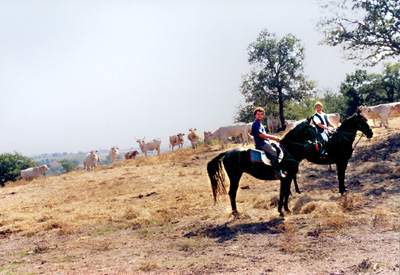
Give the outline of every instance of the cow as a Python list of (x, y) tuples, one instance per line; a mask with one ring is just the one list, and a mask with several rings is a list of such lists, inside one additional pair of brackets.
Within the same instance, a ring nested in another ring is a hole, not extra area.
[(281, 128), (281, 124), (279, 119), (273, 117), (269, 117), (268, 116), (266, 125), (269, 133), (276, 133)]
[(370, 106), (361, 106), (360, 108), (363, 115), (369, 119), (372, 119), (373, 121), (374, 126), (376, 127), (376, 119), (380, 120), (380, 126), (384, 126), (386, 128), (390, 127), (389, 126), (388, 118), (400, 116), (400, 102), (392, 102), (394, 103), (378, 104), (380, 105)]
[(199, 141), (200, 139), (199, 135), (196, 133), (197, 129), (196, 128), (193, 128), (189, 129), (189, 131), (188, 138), (191, 143), (192, 147), (192, 149), (196, 149)]
[[(336, 128), (339, 126), (340, 122), (340, 114), (338, 113), (328, 113), (330, 114), (326, 114), (330, 123)], [(305, 120), (303, 119), (299, 120), (286, 120), (285, 123), (286, 123), (285, 132), (286, 132), (292, 129)]]
[(125, 153), (125, 155), (124, 155), (126, 160), (131, 159), (135, 159), (136, 157), (139, 153), (137, 150), (136, 150), (129, 152)]
[(336, 128), (338, 128), (340, 123), (340, 114), (338, 113), (330, 113), (328, 114), (327, 115), (328, 119), (331, 124)]
[(305, 120), (303, 119), (301, 120), (286, 120), (285, 123), (286, 123), (285, 132), (290, 130), (294, 128), (299, 124)]
[(117, 147), (113, 147), (110, 149), (110, 153), (109, 153), (112, 165), (115, 162), (118, 156), (119, 152), (119, 148)]
[(47, 165), (40, 165), (42, 166), (33, 167), (22, 170), (21, 169), (20, 175), (22, 179), (27, 180), (32, 180), (41, 176), (44, 176), (45, 174), (49, 169)]
[(251, 125), (249, 124), (238, 124), (236, 125), (226, 126), (218, 128), (215, 132), (211, 133), (212, 132), (204, 132), (204, 139), (205, 143), (209, 143), (212, 140), (217, 140), (221, 142), (222, 144), (226, 144), (229, 140), (229, 138), (232, 138), (241, 137), (243, 146), (244, 145), (249, 143), (249, 137), (248, 135), (251, 131)]
[(176, 135), (170, 136), (169, 139), (170, 145), (169, 145), (173, 152), (175, 146), (178, 146), (178, 148), (182, 148), (184, 143), (184, 133), (179, 133)]
[(144, 138), (142, 139), (138, 139), (137, 142), (139, 145), (142, 152), (144, 153), (145, 157), (147, 157), (147, 153), (150, 151), (154, 151), (155, 150), (157, 151), (157, 155), (160, 155), (160, 150), (161, 140), (157, 139), (154, 139), (150, 142), (146, 143)]
[(94, 170), (97, 166), (100, 161), (99, 154), (98, 156), (98, 151), (92, 151), (88, 153), (83, 163), (84, 167), (87, 171)]

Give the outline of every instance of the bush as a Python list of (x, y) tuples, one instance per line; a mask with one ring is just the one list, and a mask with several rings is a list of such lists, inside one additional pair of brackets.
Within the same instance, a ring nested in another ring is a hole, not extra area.
[(79, 164), (79, 161), (63, 159), (64, 160), (60, 160), (59, 162), (65, 171), (65, 172), (69, 172), (77, 168)]
[(6, 153), (4, 154), (0, 154), (0, 186), (4, 186), (6, 181), (15, 181), (20, 175), (20, 171), (27, 168), (34, 166), (35, 166), (35, 162), (31, 159), (27, 157), (21, 155), (17, 153), (12, 154), (10, 153)]

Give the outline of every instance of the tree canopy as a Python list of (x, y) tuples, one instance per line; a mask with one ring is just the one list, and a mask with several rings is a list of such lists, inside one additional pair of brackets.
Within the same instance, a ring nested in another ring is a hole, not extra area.
[(273, 33), (263, 30), (255, 41), (248, 46), (248, 60), (252, 67), (250, 72), (243, 77), (243, 81), (241, 87), (241, 92), (245, 98), (246, 106), (240, 108), (236, 119), (239, 121), (246, 121), (250, 117), (255, 106), (259, 106), (266, 107), (268, 111), (276, 111), (274, 106), (278, 106), (278, 112), (281, 125), (285, 125), (284, 106), (285, 101), (290, 100), (300, 100), (307, 96), (314, 86), (313, 82), (306, 80), (303, 70), (304, 54), (304, 49), (299, 40), (294, 36), (289, 34), (279, 39)]
[(356, 60), (365, 65), (374, 65), (381, 61), (389, 58), (393, 58), (399, 61), (400, 55), (400, 1), (396, 0), (342, 0), (337, 2), (325, 0), (323, 7), (331, 10), (333, 14), (321, 20), (319, 25), (323, 32), (325, 37), (324, 42), (329, 45), (334, 46), (340, 45), (347, 53), (349, 59)]

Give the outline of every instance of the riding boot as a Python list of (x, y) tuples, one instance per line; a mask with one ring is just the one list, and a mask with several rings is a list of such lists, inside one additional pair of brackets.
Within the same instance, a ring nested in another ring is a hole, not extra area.
[(270, 155), (269, 158), (270, 158), (272, 167), (274, 171), (276, 177), (280, 179), (281, 178), (285, 178), (286, 176), (286, 174), (281, 170), (279, 166), (278, 159), (276, 156)]

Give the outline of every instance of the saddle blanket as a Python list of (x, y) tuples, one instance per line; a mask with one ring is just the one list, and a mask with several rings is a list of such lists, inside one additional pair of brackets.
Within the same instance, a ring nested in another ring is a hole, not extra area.
[[(266, 165), (271, 166), (271, 162), (269, 158), (267, 156), (264, 151), (256, 149), (250, 149), (250, 159), (252, 163), (263, 163)], [(282, 160), (284, 156), (283, 151), (280, 147), (278, 150), (279, 151), (278, 162), (280, 163)]]

